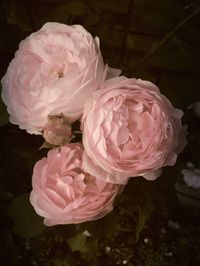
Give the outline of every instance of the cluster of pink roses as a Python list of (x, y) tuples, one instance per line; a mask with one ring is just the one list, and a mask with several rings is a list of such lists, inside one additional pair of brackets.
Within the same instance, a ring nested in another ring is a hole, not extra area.
[[(104, 64), (99, 46), (99, 38), (94, 38), (80, 25), (69, 26), (57, 23), (47, 23), (38, 31), (32, 34), (19, 44), (19, 48), (9, 66), (7, 72), (2, 80), (2, 96), (10, 116), (10, 121), (31, 134), (41, 134), (51, 146), (60, 146), (52, 148), (45, 157), (34, 165), (32, 183), (33, 189), (30, 196), (30, 200), (37, 213), (43, 217), (46, 225), (77, 223), (100, 218), (112, 210), (115, 197), (122, 191), (130, 177), (141, 176), (152, 181), (159, 176), (163, 166), (175, 164), (177, 155), (185, 145), (185, 133), (181, 123), (182, 111), (174, 108), (165, 96), (161, 94), (157, 86), (148, 81), (120, 76), (120, 70), (110, 68)], [(74, 133), (71, 124), (78, 119), (81, 123), (82, 142), (71, 142)]]

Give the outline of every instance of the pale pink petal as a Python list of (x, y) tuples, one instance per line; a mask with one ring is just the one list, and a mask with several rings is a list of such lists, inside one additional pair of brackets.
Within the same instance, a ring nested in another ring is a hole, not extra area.
[[(44, 218), (45, 225), (50, 226), (61, 224), (81, 223), (86, 221), (90, 221), (101, 218), (111, 211), (114, 199), (122, 190), (121, 186), (117, 184), (112, 184), (99, 179), (98, 172), (93, 176), (87, 173), (87, 172), (82, 166), (83, 147), (81, 143), (73, 143), (62, 146), (60, 150), (56, 149), (50, 150), (46, 157), (36, 163), (34, 167), (32, 182), (33, 182), (33, 189), (30, 196), (30, 201), (37, 213)], [(82, 162), (80, 164), (74, 163), (76, 161)], [(58, 166), (62, 165), (62, 171)]]

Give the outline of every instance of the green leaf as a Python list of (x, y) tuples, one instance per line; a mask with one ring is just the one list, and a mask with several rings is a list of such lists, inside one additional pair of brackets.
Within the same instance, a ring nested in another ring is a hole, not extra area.
[(2, 126), (8, 123), (9, 121), (9, 114), (7, 112), (6, 107), (3, 102), (1, 96), (1, 86), (0, 89), (0, 126)]
[(14, 233), (22, 237), (27, 238), (35, 237), (43, 231), (45, 227), (43, 223), (43, 219), (36, 214), (33, 208), (30, 203), (29, 198), (29, 194), (23, 194), (14, 199), (11, 203), (8, 210), (8, 214), (12, 219), (14, 223), (14, 227), (12, 229)]
[(95, 221), (87, 222), (80, 224), (80, 228), (78, 232), (87, 230), (92, 236), (98, 239), (103, 238), (107, 238), (111, 237), (114, 233), (117, 233), (120, 229), (120, 224), (119, 217), (113, 210), (113, 212), (107, 215), (103, 218)]
[(84, 260), (88, 261), (89, 265), (97, 266), (95, 265), (97, 265), (97, 261), (98, 245), (98, 240), (93, 238), (88, 238), (86, 244), (87, 252), (82, 253), (82, 256)]
[(86, 252), (87, 250), (86, 244), (87, 238), (85, 235), (81, 234), (79, 235), (77, 235), (71, 238), (69, 238), (68, 237), (67, 242), (72, 251)]
[[(97, 258), (98, 246), (98, 240), (93, 237), (87, 236), (82, 232), (82, 233), (76, 235), (76, 236), (67, 239), (67, 242), (70, 248), (73, 252), (76, 251), (80, 252), (81, 253), (81, 257), (91, 265), (97, 265), (96, 256)], [(98, 228), (95, 229), (98, 230)]]
[(153, 206), (152, 202), (150, 198), (151, 197), (148, 197), (147, 202), (146, 201), (145, 205), (141, 206), (138, 207), (138, 221), (135, 229), (136, 239), (136, 243), (139, 239), (139, 237), (141, 232), (145, 227), (145, 225), (147, 221), (150, 217), (154, 209)]

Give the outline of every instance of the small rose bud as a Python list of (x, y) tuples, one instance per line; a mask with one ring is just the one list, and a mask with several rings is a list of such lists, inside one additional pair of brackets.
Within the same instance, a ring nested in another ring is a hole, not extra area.
[(70, 142), (70, 141), (72, 134), (71, 126), (69, 122), (67, 121), (65, 117), (61, 116), (57, 116), (53, 117), (50, 117), (45, 127), (44, 126), (43, 135), (44, 139), (50, 144), (54, 146), (59, 146), (64, 144)]

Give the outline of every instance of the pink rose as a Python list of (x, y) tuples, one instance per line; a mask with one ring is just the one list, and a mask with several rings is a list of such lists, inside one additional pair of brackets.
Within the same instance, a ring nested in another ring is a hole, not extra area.
[(160, 168), (167, 165), (174, 165), (178, 154), (185, 144), (185, 136), (184, 131), (181, 125), (181, 118), (183, 113), (180, 109), (175, 109), (165, 96), (161, 94), (157, 86), (150, 82), (132, 78), (118, 77), (105, 82), (105, 87), (94, 93), (86, 102), (82, 119), (83, 143), (85, 150), (83, 161), (83, 166), (85, 170), (92, 175), (94, 174), (99, 178), (108, 182), (124, 184), (128, 181), (128, 177), (135, 176), (143, 176), (147, 179), (153, 180), (160, 175)]
[(49, 151), (47, 157), (42, 159), (35, 164), (33, 172), (32, 184), (33, 188), (30, 197), (31, 203), (39, 215), (45, 218), (44, 223), (48, 226), (59, 224), (64, 224), (79, 223), (87, 221), (99, 219), (113, 210), (112, 204), (116, 196), (123, 186), (108, 183), (86, 173), (82, 169), (82, 162), (83, 148), (80, 143), (72, 143), (61, 146), (61, 149), (55, 148)]
[(7, 106), (7, 109), (10, 115), (10, 122), (17, 125), (21, 128), (32, 134), (41, 134), (44, 127), (48, 120), (48, 115), (59, 115), (62, 113), (72, 122), (81, 117), (85, 100), (99, 87), (106, 74), (107, 66), (104, 65), (99, 47), (99, 40), (97, 37), (93, 38), (82, 26), (78, 25), (70, 26), (58, 23), (46, 23), (40, 30), (32, 34), (19, 44), (19, 48), (9, 66), (7, 72), (2, 80), (2, 96), (3, 100)]
[(66, 118), (61, 115), (62, 116), (49, 117), (49, 120), (45, 126), (43, 130), (43, 136), (46, 141), (47, 142), (52, 145), (55, 146), (59, 146), (67, 143), (70, 142), (72, 135), (72, 131), (71, 126), (69, 122)]

